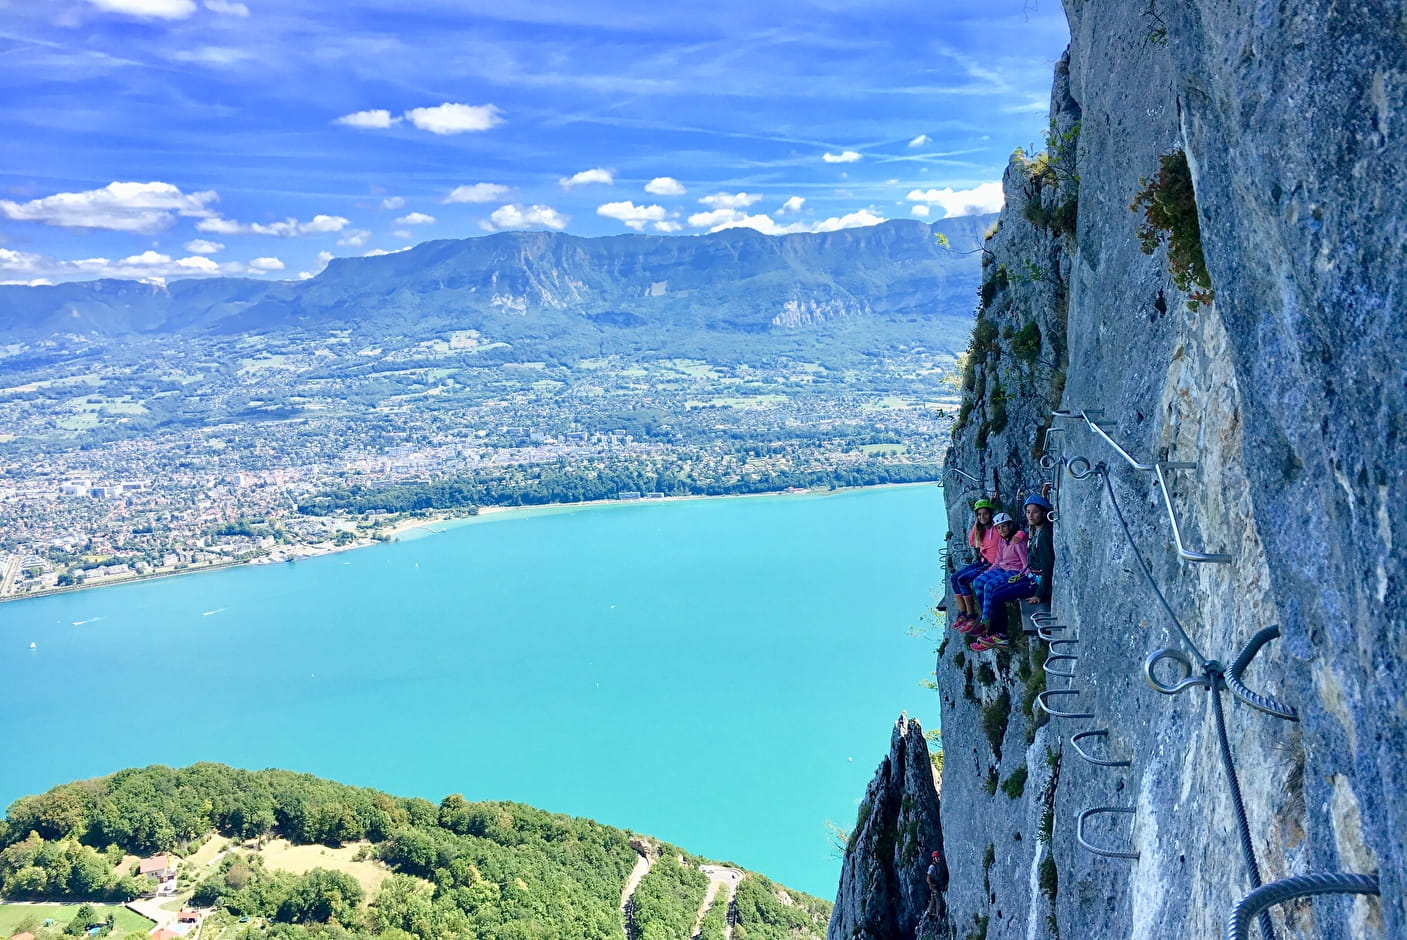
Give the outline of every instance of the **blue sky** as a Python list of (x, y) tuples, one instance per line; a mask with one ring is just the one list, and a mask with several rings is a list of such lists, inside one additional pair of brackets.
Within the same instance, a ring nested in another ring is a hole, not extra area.
[(227, 274), (289, 279), (316, 274), (329, 258), (398, 250), (422, 241), (529, 227), (592, 236), (639, 232), (690, 235), (742, 224), (770, 233), (826, 230), (897, 218), (938, 218), (994, 209), (1001, 199), (995, 185), (1013, 148), (1041, 143), (1053, 66), (1068, 38), (1057, 0), (989, 0), (981, 3), (712, 0), (687, 4), (585, 0), (341, 0), (0, 0), (0, 282), (52, 282), (99, 277), (167, 278)]

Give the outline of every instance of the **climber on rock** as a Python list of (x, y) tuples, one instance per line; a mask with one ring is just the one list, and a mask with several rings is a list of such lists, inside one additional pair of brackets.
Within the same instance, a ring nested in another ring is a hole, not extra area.
[(1006, 601), (1023, 598), (1029, 603), (1049, 602), (1051, 594), (1051, 573), (1054, 567), (1053, 528), (1052, 515), (1054, 508), (1044, 495), (1033, 494), (1026, 499), (1023, 507), (1029, 526), (1029, 546), (1026, 564), (1023, 569), (985, 592), (983, 599), (983, 622), (986, 627), (977, 641), (969, 644), (972, 650), (979, 651), (1006, 646)]
[(993, 506), (990, 500), (983, 498), (974, 502), (975, 521), (967, 537), (967, 542), (977, 554), (976, 560), (950, 575), (950, 581), (958, 609), (958, 616), (954, 623), (955, 627), (966, 620), (975, 619), (980, 615), (980, 606), (973, 595), (972, 581), (995, 563), (1000, 543), (993, 520)]
[(930, 914), (939, 915), (943, 914), (944, 900), (943, 892), (947, 886), (947, 874), (945, 864), (940, 851), (931, 852), (930, 861), (926, 871), (926, 879), (930, 894), (928, 908)]
[(990, 569), (977, 577), (973, 583), (974, 595), (981, 614), (959, 624), (957, 628), (964, 634), (986, 635), (991, 632), (987, 627), (990, 618), (988, 596), (1000, 586), (1007, 583), (1009, 579), (1025, 570), (1027, 563), (1027, 534), (1019, 530), (1015, 521), (1007, 513), (1000, 513), (992, 520), (1001, 540), (997, 560)]

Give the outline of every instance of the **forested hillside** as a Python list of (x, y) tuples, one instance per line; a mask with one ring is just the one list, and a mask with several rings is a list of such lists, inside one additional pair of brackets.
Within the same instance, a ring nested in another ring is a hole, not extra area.
[[(213, 911), (222, 936), (244, 938), (562, 938), (720, 938), (731, 916), (735, 940), (821, 936), (831, 905), (746, 872), (733, 895), (712, 890), (701, 859), (676, 847), (593, 822), (505, 802), (472, 803), (452, 794), (437, 804), (278, 770), (252, 772), (204, 762), (181, 770), (154, 766), (64, 785), (14, 802), (0, 828), (0, 894), (6, 900), (125, 900), (155, 892), (156, 882), (135, 874), (137, 858), (165, 852), (177, 856), (177, 896)], [(266, 860), (265, 849), (276, 841), (327, 847), (328, 866), (293, 871)], [(633, 870), (648, 866), (628, 904), (628, 924), (621, 903)], [(374, 893), (363, 887), (370, 871)]]

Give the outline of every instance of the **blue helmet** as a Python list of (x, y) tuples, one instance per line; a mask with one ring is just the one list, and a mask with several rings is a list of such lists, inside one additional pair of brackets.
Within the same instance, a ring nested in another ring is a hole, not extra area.
[(1051, 511), (1055, 507), (1045, 498), (1038, 494), (1032, 494), (1026, 498), (1023, 504), (1023, 508), (1028, 505), (1036, 505), (1047, 511)]

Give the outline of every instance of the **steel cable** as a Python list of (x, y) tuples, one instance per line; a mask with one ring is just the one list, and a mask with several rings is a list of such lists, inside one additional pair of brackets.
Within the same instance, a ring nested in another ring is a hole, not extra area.
[[(1210, 665), (1206, 671), (1210, 682), (1210, 692), (1220, 748), (1221, 759), (1231, 793), (1238, 829), (1240, 844), (1253, 890), (1261, 887), (1262, 881), (1250, 833), (1249, 823), (1232, 757), (1221, 700), (1222, 678), (1219, 668)], [(1276, 940), (1268, 912), (1262, 909), (1257, 917), (1263, 940)]]
[(1115, 513), (1142, 572), (1185, 643), (1190, 649), (1200, 665), (1205, 666), (1207, 661), (1181, 624), (1179, 619), (1153, 577), (1150, 565), (1139, 549), (1117, 501), (1106, 466), (1101, 463), (1092, 472), (1098, 473), (1103, 481)]
[(1265, 908), (1293, 899), (1326, 894), (1355, 894), (1380, 895), (1380, 888), (1378, 876), (1352, 873), (1323, 873), (1289, 877), (1255, 889), (1240, 900), (1233, 909), (1226, 923), (1225, 940), (1246, 940), (1251, 919), (1265, 914)]

